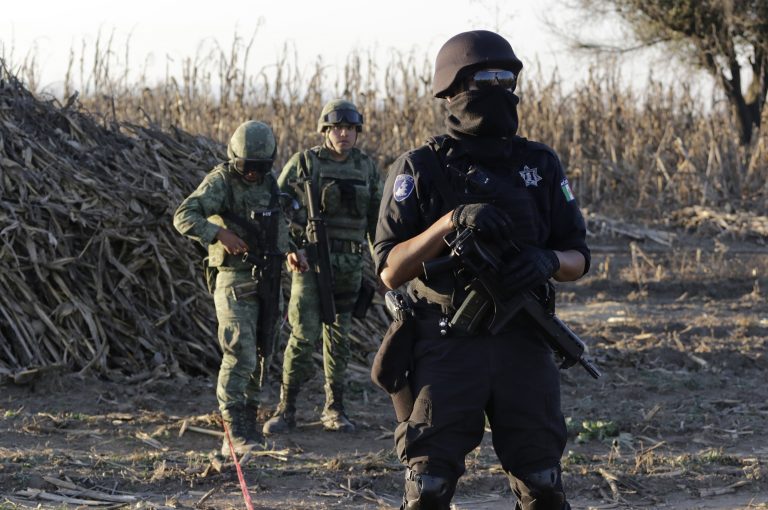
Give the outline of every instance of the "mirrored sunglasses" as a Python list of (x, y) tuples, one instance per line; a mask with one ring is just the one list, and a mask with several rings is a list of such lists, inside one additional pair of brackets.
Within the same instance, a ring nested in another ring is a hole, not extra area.
[(492, 86), (499, 86), (510, 89), (514, 88), (516, 81), (516, 75), (512, 71), (506, 70), (494, 71), (482, 70), (477, 72), (473, 75), (472, 79), (474, 83), (478, 88), (482, 88)]
[(335, 110), (330, 112), (323, 117), (324, 121), (331, 124), (337, 124), (344, 123), (352, 125), (358, 125), (363, 124), (363, 116), (358, 112), (353, 110), (344, 109), (340, 110)]
[(257, 159), (235, 158), (233, 162), (236, 171), (241, 174), (250, 173), (259, 173), (264, 174), (270, 171), (274, 161), (270, 159)]

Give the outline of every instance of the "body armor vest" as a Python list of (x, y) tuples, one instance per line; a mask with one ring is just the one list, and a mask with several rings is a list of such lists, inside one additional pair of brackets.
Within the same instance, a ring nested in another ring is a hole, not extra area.
[[(245, 183), (225, 165), (221, 165), (218, 169), (224, 176), (228, 183), (227, 203), (223, 212), (210, 218), (211, 222), (233, 231), (247, 243), (254, 255), (278, 250), (278, 246), (267, 246), (269, 238), (276, 239), (277, 235), (269, 236), (270, 231), (278, 228), (277, 224), (280, 215), (279, 204), (279, 192), (275, 178), (270, 174), (265, 174), (263, 184)], [(251, 270), (251, 264), (242, 261), (241, 257), (227, 254), (222, 243), (216, 242), (208, 246), (208, 266), (213, 267), (230, 267), (236, 269)]]
[(319, 146), (305, 152), (304, 156), (309, 174), (318, 184), (321, 211), (327, 227), (329, 239), (344, 240), (361, 242), (364, 238), (368, 223), (368, 210), (370, 206), (371, 194), (369, 181), (372, 166), (367, 157), (357, 149), (353, 149), (346, 160), (341, 162), (327, 160), (318, 158)]
[[(490, 203), (506, 211), (514, 222), (516, 243), (538, 245), (543, 242), (542, 233), (537, 230), (539, 213), (536, 202), (526, 188), (519, 185), (521, 180), (516, 170), (521, 162), (511, 159), (505, 168), (486, 168), (472, 161), (469, 155), (460, 149), (460, 142), (447, 136), (432, 137), (425, 146), (412, 153), (411, 160), (412, 167), (423, 177), (428, 177), (429, 185), (442, 197), (443, 209), (439, 214), (444, 214), (461, 204), (478, 203)], [(463, 283), (458, 280), (454, 272), (448, 272), (426, 281), (420, 276), (413, 280), (410, 287), (411, 292), (417, 300), (439, 305), (443, 313), (453, 313), (464, 300), (468, 293)], [(524, 140), (520, 138), (521, 148)]]

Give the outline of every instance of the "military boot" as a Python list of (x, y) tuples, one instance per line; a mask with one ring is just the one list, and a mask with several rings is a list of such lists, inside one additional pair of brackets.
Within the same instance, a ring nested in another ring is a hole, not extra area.
[(294, 429), (296, 425), (296, 401), (298, 393), (298, 388), (281, 385), (281, 395), (280, 402), (275, 412), (271, 418), (265, 422), (262, 431), (265, 435), (280, 434), (286, 433)]
[(258, 424), (258, 404), (248, 403), (245, 406), (245, 411), (244, 415), (246, 438), (250, 441), (256, 444), (264, 444), (264, 438)]
[[(223, 414), (223, 420), (229, 433), (229, 440), (231, 440), (232, 446), (237, 456), (241, 456), (251, 450), (257, 444), (254, 440), (248, 437), (247, 421), (246, 419), (245, 406), (240, 404), (226, 410)], [(231, 455), (228, 438), (225, 433), (221, 449), (222, 456), (229, 458)]]
[(325, 384), (326, 402), (321, 419), (323, 426), (326, 430), (350, 433), (355, 431), (355, 426), (349, 419), (344, 411), (343, 400), (343, 386), (339, 384), (335, 385)]

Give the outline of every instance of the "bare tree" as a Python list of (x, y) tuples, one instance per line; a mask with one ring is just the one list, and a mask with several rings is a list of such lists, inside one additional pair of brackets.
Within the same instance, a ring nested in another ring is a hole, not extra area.
[[(762, 110), (765, 106), (768, 93), (768, 0), (576, 0), (585, 12), (600, 17), (616, 15), (628, 24), (630, 38), (624, 40), (618, 50), (623, 51), (659, 45), (671, 50), (684, 61), (704, 70), (711, 75), (727, 97), (740, 130), (740, 140), (743, 146), (750, 142), (755, 126), (760, 127)], [(597, 50), (597, 46), (582, 41), (581, 46)]]

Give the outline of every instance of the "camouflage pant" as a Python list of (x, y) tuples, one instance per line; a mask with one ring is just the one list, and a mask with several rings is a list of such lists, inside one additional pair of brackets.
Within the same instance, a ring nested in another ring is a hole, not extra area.
[(233, 287), (244, 288), (254, 284), (250, 271), (235, 271), (221, 270), (217, 275), (214, 299), (218, 324), (218, 339), (223, 355), (218, 375), (216, 394), (220, 409), (225, 419), (229, 417), (229, 409), (238, 404), (258, 405), (259, 383), (259, 362), (257, 352), (257, 333), (259, 310), (259, 302), (256, 296), (247, 297), (236, 300), (232, 294)]
[(288, 314), (288, 318), (292, 332), (285, 349), (283, 367), (283, 385), (297, 388), (309, 379), (315, 371), (312, 356), (317, 342), (322, 335), (324, 376), (326, 382), (332, 385), (343, 384), (350, 352), (349, 332), (351, 327), (351, 311), (360, 288), (362, 275), (362, 256), (354, 254), (334, 254), (332, 256), (335, 283), (334, 293), (337, 310), (336, 321), (331, 325), (323, 324), (320, 319), (320, 301), (316, 276), (314, 272), (292, 273), (292, 283)]

